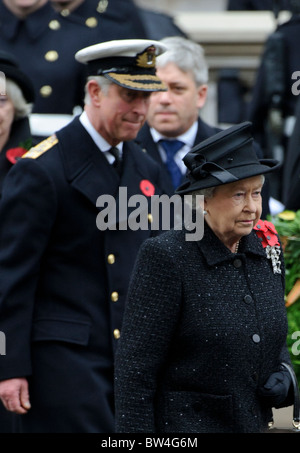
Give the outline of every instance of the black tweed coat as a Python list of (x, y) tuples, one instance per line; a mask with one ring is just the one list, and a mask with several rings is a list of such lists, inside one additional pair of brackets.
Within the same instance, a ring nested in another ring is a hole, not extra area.
[(204, 238), (198, 242), (185, 240), (185, 231), (169, 231), (154, 239), (146, 240), (140, 251), (132, 278), (122, 332), (116, 356), (115, 394), (116, 400), (116, 432), (150, 432), (189, 433), (220, 432), (263, 432), (272, 416), (272, 409), (258, 396), (258, 389), (277, 368), (282, 360), (291, 362), (286, 346), (287, 324), (284, 300), (284, 264), (281, 264), (282, 274), (274, 274), (272, 266), (255, 232), (242, 238), (238, 254), (231, 253), (219, 240), (209, 228), (205, 226)]

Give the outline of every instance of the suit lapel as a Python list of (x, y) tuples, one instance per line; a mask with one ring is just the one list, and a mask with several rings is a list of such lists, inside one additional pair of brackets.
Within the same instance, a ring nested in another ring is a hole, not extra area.
[(103, 194), (108, 194), (116, 197), (119, 184), (119, 178), (114, 169), (108, 162), (104, 155), (99, 149), (81, 124), (77, 117), (67, 126), (56, 133), (59, 140), (58, 146), (61, 154), (67, 179), (74, 189), (82, 193), (95, 207), (97, 198)]
[[(143, 164), (142, 166), (143, 155), (141, 150), (132, 142), (125, 142), (123, 146), (123, 170), (120, 182), (120, 189), (117, 194), (116, 198), (117, 218), (117, 222), (120, 224), (127, 223), (129, 215), (133, 218), (139, 215), (148, 212), (148, 205), (150, 198), (143, 196), (143, 194), (140, 186), (142, 181), (149, 181), (149, 173)], [(139, 212), (133, 213), (137, 208), (136, 203), (132, 206), (128, 206), (128, 201), (130, 197), (136, 196), (137, 195), (141, 196), (142, 203), (139, 207)], [(154, 185), (154, 181), (149, 182)], [(124, 197), (126, 192), (126, 198)]]

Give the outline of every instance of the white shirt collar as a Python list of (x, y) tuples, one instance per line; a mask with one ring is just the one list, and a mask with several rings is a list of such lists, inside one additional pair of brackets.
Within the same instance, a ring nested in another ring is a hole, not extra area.
[[(195, 121), (191, 127), (184, 133), (179, 136), (175, 137), (173, 137), (185, 143), (189, 148), (193, 147), (195, 141), (198, 128), (198, 121)], [(151, 126), (150, 131), (154, 141), (155, 141), (157, 144), (159, 140), (164, 139), (172, 139), (169, 137), (164, 136), (152, 127)]]
[[(106, 156), (110, 163), (113, 162), (114, 158), (108, 153), (107, 152), (111, 147), (111, 146), (96, 130), (93, 126), (88, 117), (87, 113), (85, 111), (80, 115), (79, 119), (82, 125), (86, 130), (93, 140), (100, 151), (104, 152)], [(119, 150), (121, 155), (122, 155), (123, 142), (121, 142), (116, 146)]]

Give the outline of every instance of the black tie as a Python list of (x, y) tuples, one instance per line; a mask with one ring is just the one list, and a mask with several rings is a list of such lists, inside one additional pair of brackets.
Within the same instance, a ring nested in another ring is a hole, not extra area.
[(109, 150), (108, 151), (115, 159), (112, 165), (113, 165), (114, 169), (115, 168), (119, 175), (121, 174), (122, 164), (122, 160), (121, 158), (119, 149), (117, 147), (113, 147)]
[(182, 174), (180, 169), (176, 163), (174, 159), (175, 155), (179, 149), (183, 147), (184, 143), (178, 140), (160, 140), (160, 142), (166, 152), (167, 158), (166, 165), (171, 177), (173, 184), (174, 188), (178, 187), (180, 183), (182, 178)]

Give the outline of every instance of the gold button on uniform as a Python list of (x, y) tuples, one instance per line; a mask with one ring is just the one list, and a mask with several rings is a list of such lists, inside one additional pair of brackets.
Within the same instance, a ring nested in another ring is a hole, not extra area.
[(47, 61), (52, 62), (56, 61), (59, 57), (59, 56), (58, 52), (54, 50), (51, 50), (47, 52), (44, 57)]
[(48, 25), (51, 30), (56, 30), (60, 29), (61, 26), (58, 20), (51, 20)]
[(94, 17), (88, 17), (90, 18), (86, 19), (85, 23), (89, 28), (93, 28), (97, 27), (98, 23), (98, 20)]
[(60, 11), (60, 14), (64, 17), (65, 17), (69, 16), (70, 12), (69, 9), (62, 9), (64, 10)]
[(108, 4), (108, 0), (100, 0), (97, 7), (97, 12), (102, 13), (106, 11)]
[(115, 255), (113, 254), (109, 254), (107, 258), (107, 262), (110, 264), (114, 264), (115, 262)]
[(111, 301), (115, 302), (118, 301), (119, 296), (118, 292), (115, 291), (111, 293)]
[(154, 222), (153, 221), (153, 216), (150, 212), (147, 217), (148, 217), (149, 224), (150, 223)]
[(40, 93), (42, 97), (49, 97), (52, 93), (52, 87), (49, 85), (45, 85), (40, 88)]
[(120, 330), (118, 329), (114, 329), (113, 334), (115, 339), (119, 339), (120, 337)]

